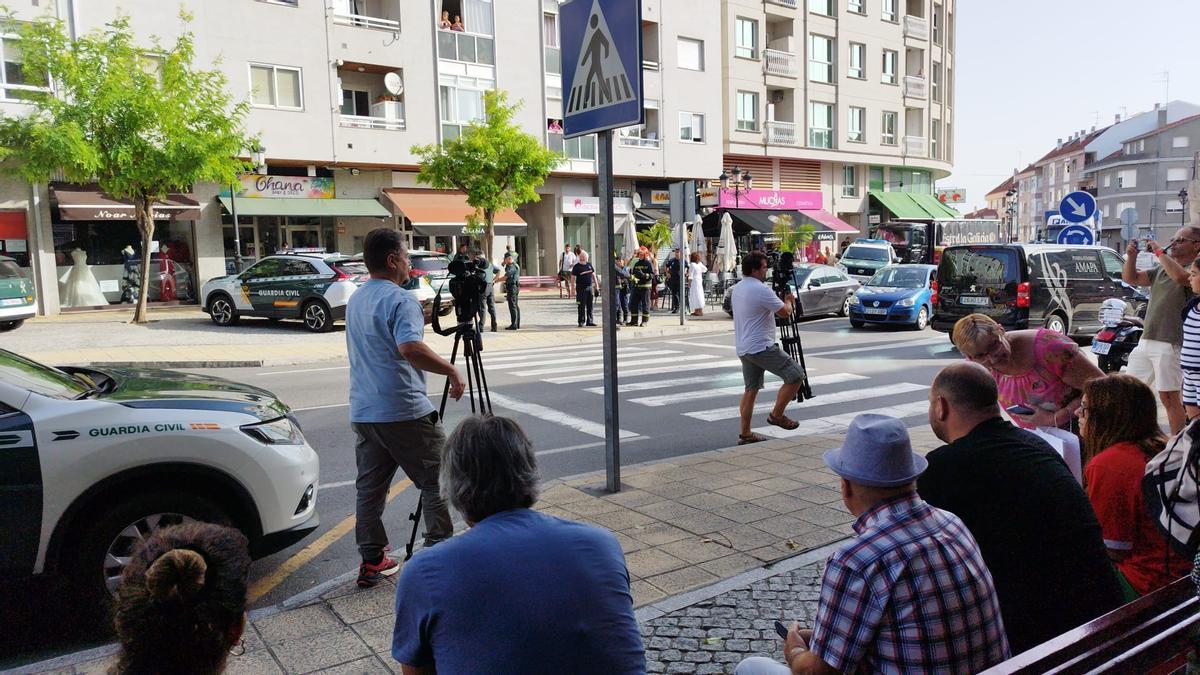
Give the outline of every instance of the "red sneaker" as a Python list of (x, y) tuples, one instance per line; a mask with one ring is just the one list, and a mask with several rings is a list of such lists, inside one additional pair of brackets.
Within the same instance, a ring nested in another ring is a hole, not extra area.
[(358, 587), (368, 588), (374, 586), (382, 581), (385, 577), (390, 576), (398, 572), (400, 568), (400, 564), (396, 561), (385, 555), (378, 563), (372, 564), (364, 562), (360, 564), (360, 570), (357, 582)]

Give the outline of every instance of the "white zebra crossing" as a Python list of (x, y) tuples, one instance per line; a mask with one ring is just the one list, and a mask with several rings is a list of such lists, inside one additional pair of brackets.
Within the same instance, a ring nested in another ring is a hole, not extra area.
[[(651, 407), (663, 406), (690, 402), (699, 399), (727, 396), (740, 396), (745, 390), (745, 385), (739, 385), (702, 390), (630, 399), (628, 402)], [(835, 373), (826, 375), (810, 376), (809, 381), (812, 386), (835, 384), (868, 379), (866, 376), (849, 373)], [(769, 390), (778, 389), (782, 384), (778, 382), (763, 388)]]
[[(568, 358), (544, 360), (538, 359), (527, 359), (519, 361), (512, 361), (495, 364), (488, 362), (485, 357), (484, 363), (485, 367), (501, 370), (522, 368), (532, 366), (549, 366), (567, 364), (574, 364), (579, 367), (583, 364), (594, 361), (602, 361), (603, 354), (581, 356), (572, 356)], [(623, 355), (638, 358), (654, 356), (661, 356), (681, 353), (676, 350), (655, 350)]]
[[(618, 375), (625, 373), (624, 368), (638, 366), (647, 366), (666, 363), (683, 364), (719, 358), (708, 354), (675, 357), (668, 359), (660, 357), (644, 360), (638, 360), (623, 362), (618, 361)], [(563, 373), (579, 372), (585, 370), (601, 369), (605, 366), (601, 361), (593, 364), (576, 364), (542, 369), (538, 369), (515, 373), (524, 376), (536, 376)], [(681, 367), (677, 365), (669, 368), (669, 371), (678, 371)], [(598, 379), (603, 379), (603, 373), (597, 373), (594, 377)], [(682, 366), (690, 369), (693, 366)]]
[(927, 413), (929, 405), (928, 400), (923, 400), (880, 408), (872, 408), (818, 418), (798, 420), (800, 424), (795, 430), (787, 430), (773, 426), (756, 427), (752, 430), (756, 433), (773, 438), (790, 438), (798, 436), (837, 433), (844, 432), (854, 418), (866, 412), (878, 413), (901, 419)]
[[(817, 392), (817, 396), (798, 403), (794, 402), (789, 404), (787, 410), (825, 406), (860, 400), (864, 401), (885, 397), (926, 390), (928, 386), (905, 382), (896, 384), (826, 393)], [(687, 412), (681, 414), (702, 421), (716, 421), (739, 418), (740, 414), (738, 405), (720, 408)], [(770, 412), (773, 408), (774, 400), (768, 402), (755, 404), (754, 413)]]
[[(590, 348), (586, 346), (576, 346), (569, 351), (558, 348), (549, 348), (545, 351), (539, 350), (534, 350), (518, 353), (510, 351), (493, 353), (485, 351), (483, 353), (486, 365), (490, 365), (494, 363), (529, 362), (545, 357), (556, 358), (569, 356), (576, 358), (602, 357), (603, 353), (601, 347)], [(623, 347), (617, 352), (621, 355), (634, 356), (650, 350), (646, 348)]]
[[(718, 369), (739, 368), (741, 364), (740, 360), (734, 359), (682, 366), (676, 364), (684, 359), (674, 359), (672, 365), (668, 365), (628, 370), (619, 370), (618, 378), (627, 378), (666, 373), (676, 373)], [(544, 379), (541, 381), (554, 384), (570, 384), (594, 381), (602, 381), (604, 377), (603, 373), (594, 373)], [(710, 355), (695, 358), (716, 358)], [(622, 368), (634, 364), (622, 364)]]
[[(625, 393), (670, 388), (700, 384), (711, 384), (717, 382), (718, 375), (709, 375), (684, 378), (655, 380), (646, 382), (627, 383), (618, 385), (618, 393)], [(591, 393), (604, 394), (604, 387), (590, 387), (583, 390)], [(723, 377), (730, 380), (740, 378), (740, 374), (731, 373)], [(767, 373), (766, 378), (775, 378), (773, 374)]]

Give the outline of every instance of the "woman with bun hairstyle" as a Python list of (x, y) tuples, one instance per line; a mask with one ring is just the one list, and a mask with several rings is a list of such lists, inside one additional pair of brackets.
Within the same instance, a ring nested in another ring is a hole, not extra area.
[(162, 529), (148, 539), (134, 553), (122, 576), (115, 600), (115, 629), (121, 645), (120, 658), (114, 672), (129, 675), (160, 673), (191, 675), (212, 675), (224, 671), (227, 657), (240, 645), (244, 628), (248, 570), (250, 565), (247, 539), (236, 529), (204, 523), (190, 523)]

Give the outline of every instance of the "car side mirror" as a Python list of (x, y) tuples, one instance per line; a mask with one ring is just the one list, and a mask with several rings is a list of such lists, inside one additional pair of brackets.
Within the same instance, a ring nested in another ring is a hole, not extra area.
[(808, 281), (808, 288), (816, 288), (822, 285), (820, 280), (815, 279)]

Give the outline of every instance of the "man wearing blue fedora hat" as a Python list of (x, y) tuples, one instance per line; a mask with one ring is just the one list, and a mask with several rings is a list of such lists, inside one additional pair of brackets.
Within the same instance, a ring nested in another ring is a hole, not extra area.
[(840, 478), (844, 505), (857, 517), (853, 526), (858, 536), (830, 557), (823, 576), (819, 606), (811, 629), (805, 630), (793, 621), (785, 642), (784, 654), (787, 666), (762, 657), (747, 658), (737, 667), (737, 675), (773, 675), (791, 673), (839, 673), (870, 672), (935, 673), (977, 672), (1006, 659), (1010, 652), (991, 575), (971, 534), (956, 516), (926, 504), (915, 492), (915, 481), (927, 467), (926, 460), (913, 452), (906, 428), (899, 420), (880, 414), (863, 414), (852, 421), (843, 445), (824, 453), (824, 461)]

